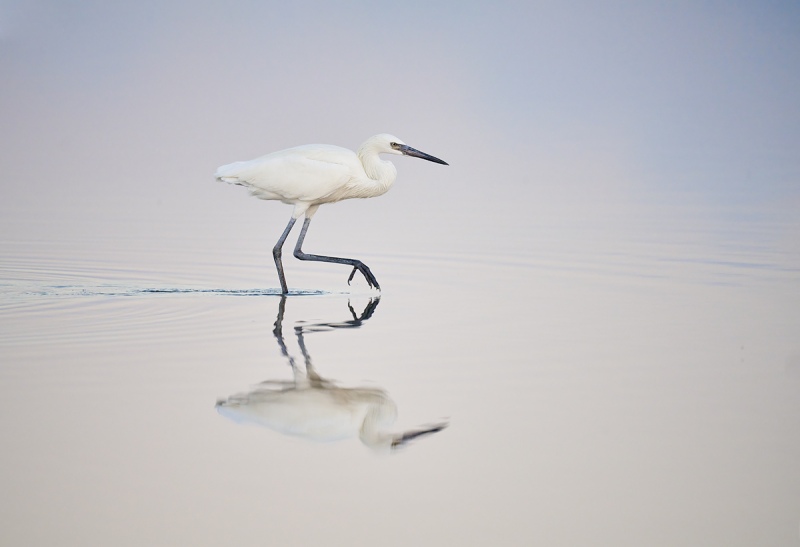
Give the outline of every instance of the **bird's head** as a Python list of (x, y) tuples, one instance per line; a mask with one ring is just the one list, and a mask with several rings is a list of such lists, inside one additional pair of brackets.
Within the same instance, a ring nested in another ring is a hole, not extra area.
[(448, 165), (445, 161), (420, 151), (409, 146), (395, 136), (388, 134), (381, 134), (371, 137), (364, 145), (368, 145), (379, 153), (385, 153), (415, 157), (444, 165)]

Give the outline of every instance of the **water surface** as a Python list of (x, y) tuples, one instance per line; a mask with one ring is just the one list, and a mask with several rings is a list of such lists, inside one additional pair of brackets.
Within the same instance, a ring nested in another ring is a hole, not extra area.
[[(11, 235), (2, 242), (0, 269), (1, 379), (4, 542), (34, 545), (304, 544), (467, 545), (542, 543), (550, 545), (793, 544), (800, 524), (800, 295), (798, 256), (791, 252), (792, 221), (778, 215), (742, 222), (648, 223), (637, 229), (517, 230), (505, 246), (477, 242), (473, 249), (442, 251), (435, 243), (393, 253), (383, 243), (357, 249), (385, 288), (380, 295), (358, 279), (348, 288), (346, 268), (286, 260), (291, 296), (280, 298), (269, 252), (272, 234), (253, 232), (252, 240), (231, 246), (209, 237), (131, 240), (123, 246), (113, 234), (69, 239)], [(5, 234), (23, 234), (22, 220), (6, 217)], [(245, 402), (234, 412), (224, 408), (225, 401)]]

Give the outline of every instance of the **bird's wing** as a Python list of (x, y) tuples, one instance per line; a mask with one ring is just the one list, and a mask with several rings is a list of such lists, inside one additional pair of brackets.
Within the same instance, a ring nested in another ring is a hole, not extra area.
[(363, 168), (356, 154), (347, 149), (328, 145), (308, 145), (281, 151), (249, 161), (233, 163), (219, 168), (217, 178), (224, 181), (249, 187), (254, 194), (265, 199), (278, 199), (288, 201), (307, 201), (312, 202), (326, 197), (347, 186), (353, 180), (363, 176)]

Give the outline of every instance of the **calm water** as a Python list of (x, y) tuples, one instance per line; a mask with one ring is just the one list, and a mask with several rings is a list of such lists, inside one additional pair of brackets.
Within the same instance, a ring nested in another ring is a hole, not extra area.
[[(242, 218), (238, 239), (209, 230), (199, 233), (158, 222), (131, 228), (123, 220), (103, 219), (77, 234), (47, 233), (45, 218), (5, 217), (0, 250), (0, 367), (2, 519), (0, 543), (12, 545), (527, 545), (797, 545), (800, 541), (800, 268), (797, 221), (780, 214), (672, 217), (605, 229), (603, 223), (554, 228), (522, 222), (504, 235), (475, 228), (470, 245), (442, 247), (435, 236), (404, 247), (401, 228), (388, 242), (361, 238), (335, 249), (337, 217), (328, 217), (308, 250), (353, 255), (369, 263), (385, 290), (379, 297), (360, 279), (348, 288), (346, 268), (287, 260), (287, 277), (296, 294), (282, 300), (268, 252), (289, 210), (257, 204), (259, 215), (279, 217), (266, 227)], [(448, 241), (446, 225), (425, 228)]]

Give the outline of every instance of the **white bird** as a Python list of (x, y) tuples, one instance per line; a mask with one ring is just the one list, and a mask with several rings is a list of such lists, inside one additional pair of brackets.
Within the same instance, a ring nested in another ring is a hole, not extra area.
[(283, 294), (288, 294), (281, 258), (283, 245), (298, 217), (306, 215), (294, 252), (297, 259), (345, 264), (354, 267), (348, 279), (348, 285), (358, 270), (362, 273), (370, 287), (380, 290), (378, 282), (368, 267), (361, 260), (306, 254), (301, 249), (311, 219), (321, 204), (332, 203), (345, 199), (377, 197), (388, 191), (396, 179), (397, 171), (393, 163), (378, 158), (381, 153), (411, 156), (446, 165), (444, 161), (408, 146), (398, 138), (388, 134), (380, 134), (372, 137), (362, 144), (357, 153), (339, 146), (316, 144), (301, 146), (272, 153), (249, 161), (241, 161), (219, 167), (215, 175), (218, 180), (247, 187), (252, 195), (260, 199), (275, 200), (294, 205), (291, 219), (273, 249), (273, 254)]

